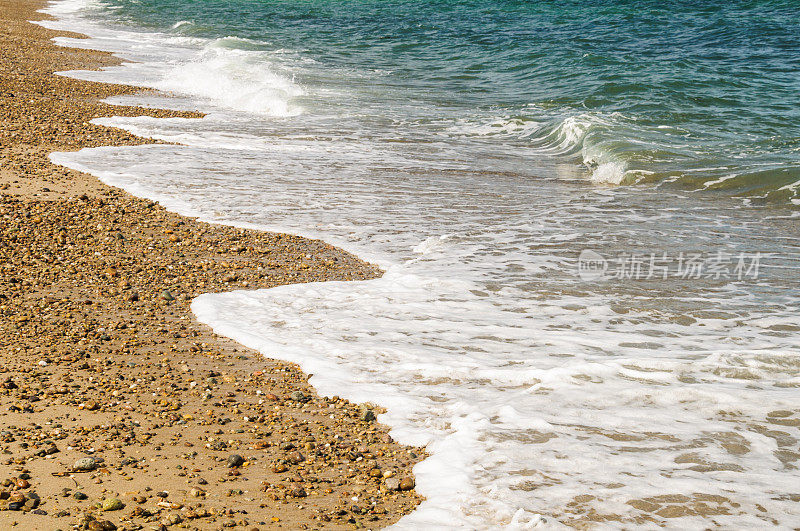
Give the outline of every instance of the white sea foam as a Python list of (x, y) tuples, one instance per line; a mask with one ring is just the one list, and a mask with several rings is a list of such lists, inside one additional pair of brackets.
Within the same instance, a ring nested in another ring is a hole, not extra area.
[[(780, 226), (763, 226), (737, 209), (684, 195), (651, 190), (595, 189), (559, 177), (560, 165), (534, 164), (542, 149), (487, 148), (479, 140), (386, 142), (385, 122), (351, 122), (347, 115), (311, 111), (296, 117), (224, 111), (234, 106), (216, 94), (198, 93), (197, 105), (212, 112), (204, 119), (103, 118), (97, 122), (184, 144), (99, 148), (51, 155), (53, 162), (92, 173), (108, 183), (160, 202), (173, 210), (210, 221), (321, 237), (384, 266), (384, 277), (366, 282), (330, 282), (200, 296), (191, 305), (198, 318), (218, 331), (270, 356), (300, 363), (321, 393), (382, 403), (388, 410), (381, 418), (400, 442), (426, 445), (432, 456), (415, 468), (419, 491), (427, 500), (396, 526), (402, 529), (464, 528), (471, 529), (555, 527), (588, 519), (590, 514), (617, 515), (631, 524), (646, 503), (710, 508), (714, 516), (687, 515), (668, 520), (651, 513), (656, 522), (693, 530), (711, 526), (762, 527), (774, 520), (784, 527), (800, 525), (800, 510), (788, 495), (797, 489), (788, 449), (796, 446), (797, 432), (773, 412), (796, 411), (800, 341), (795, 329), (798, 239)], [(783, 262), (765, 263), (758, 283), (677, 278), (666, 281), (581, 282), (576, 264), (580, 251), (589, 249), (612, 261), (625, 252), (751, 251), (754, 244)], [(209, 41), (175, 41), (154, 34), (145, 51), (134, 52), (145, 61), (104, 72), (106, 79), (136, 79), (145, 87), (208, 53)], [(550, 132), (546, 147), (584, 154), (586, 134), (603, 125), (587, 115), (566, 120)], [(100, 38), (82, 44), (123, 50), (131, 38), (119, 29), (81, 27)], [(606, 181), (624, 171), (608, 160), (593, 156)], [(636, 500), (670, 494), (688, 496), (687, 503)], [(512, 157), (525, 157), (524, 172)], [(237, 78), (223, 66), (219, 75)]]
[(172, 26), (173, 31), (174, 30), (188, 26), (192, 26), (195, 24), (191, 21), (186, 20), (182, 20), (177, 22)]
[(192, 61), (175, 66), (161, 81), (154, 84), (154, 88), (202, 98), (227, 108), (275, 116), (293, 116), (302, 113), (301, 107), (291, 102), (303, 94), (302, 88), (286, 77), (276, 72), (270, 63), (268, 54), (238, 49), (220, 45), (220, 41), (211, 41)]
[(617, 162), (606, 162), (600, 164), (590, 172), (592, 181), (598, 183), (620, 185), (626, 176), (624, 165)]
[(60, 18), (56, 21), (41, 21), (37, 23), (52, 29), (63, 29), (92, 35), (90, 40), (59, 37), (54, 40), (62, 46), (88, 48), (110, 52), (128, 61), (121, 66), (108, 67), (100, 71), (64, 72), (60, 74), (92, 81), (132, 84), (161, 90), (200, 99), (208, 105), (225, 109), (282, 117), (297, 116), (303, 109), (294, 101), (305, 93), (303, 89), (285, 74), (274, 53), (266, 49), (266, 43), (232, 37), (211, 40), (118, 28), (109, 28), (81, 17), (82, 9), (100, 9), (104, 4), (90, 0), (69, 0), (63, 5), (58, 1), (43, 11)]
[(564, 117), (553, 126), (542, 120), (524, 119), (517, 117), (499, 117), (486, 122), (475, 123), (468, 120), (463, 120), (448, 129), (451, 134), (530, 140), (540, 156), (544, 154), (552, 156), (575, 155), (585, 167), (590, 181), (599, 184), (622, 185), (628, 178), (627, 164), (617, 155), (607, 148), (603, 138), (612, 138), (620, 134), (621, 122), (621, 115), (614, 113), (608, 116), (595, 113), (585, 113)]
[[(797, 339), (790, 333), (775, 335), (768, 327), (791, 321), (791, 315), (768, 307), (757, 313), (734, 291), (708, 296), (733, 313), (749, 312), (748, 326), (741, 319), (702, 317), (703, 307), (692, 309), (696, 325), (673, 323), (671, 307), (701, 294), (684, 291), (666, 298), (655, 309), (641, 308), (634, 293), (570, 295), (559, 248), (570, 249), (579, 233), (563, 232), (566, 219), (575, 228), (608, 224), (606, 210), (618, 210), (616, 195), (598, 204), (598, 210), (581, 208), (587, 197), (560, 200), (544, 210), (534, 182), (493, 204), (447, 194), (447, 183), (397, 182), (376, 196), (376, 184), (365, 177), (343, 189), (337, 174), (296, 180), (272, 169), (286, 152), (263, 149), (243, 159), (242, 150), (215, 150), (214, 157), (229, 175), (202, 174), (194, 147), (155, 146), (144, 148), (109, 148), (53, 156), (58, 163), (91, 170), (108, 182), (158, 200), (173, 209), (219, 222), (251, 224), (319, 236), (358, 250), (365, 245), (389, 270), (381, 280), (358, 283), (328, 283), (199, 297), (192, 306), (199, 318), (221, 332), (269, 355), (300, 363), (321, 393), (346, 394), (350, 399), (378, 401), (390, 410), (383, 418), (400, 441), (428, 445), (434, 456), (415, 472), (427, 502), (400, 527), (460, 525), (475, 529), (502, 524), (522, 528), (542, 522), (538, 513), (556, 512), (580, 493), (598, 495), (594, 508), (611, 512), (631, 511), (625, 500), (687, 489), (725, 497), (732, 487), (742, 492), (736, 503), (762, 492), (790, 489), (791, 475), (782, 482), (774, 444), (756, 431), (738, 429), (750, 422), (764, 422), (768, 411), (791, 406), (793, 375), (777, 368), (796, 357)], [(477, 218), (441, 229), (449, 220), (436, 217), (420, 224), (437, 207), (450, 212), (458, 203), (463, 211), (484, 204)], [(698, 460), (745, 468), (749, 473), (707, 474), (689, 469)], [(376, 199), (403, 197), (411, 189), (418, 194), (371, 218)], [(749, 452), (743, 456), (718, 453), (729, 437), (741, 437)], [(685, 465), (673, 464), (691, 445), (695, 456)], [(255, 167), (258, 180), (239, 181), (237, 175)], [(794, 513), (779, 504), (771, 507), (788, 518)], [(308, 191), (328, 201), (309, 204)], [(717, 418), (719, 410), (736, 412), (733, 418)], [(689, 528), (707, 525), (699, 519), (682, 524)], [(602, 487), (622, 477), (624, 487)], [(649, 221), (632, 216), (626, 225)], [(649, 458), (623, 450), (636, 447)], [(303, 165), (316, 166), (305, 153)], [(775, 483), (763, 474), (778, 474)]]

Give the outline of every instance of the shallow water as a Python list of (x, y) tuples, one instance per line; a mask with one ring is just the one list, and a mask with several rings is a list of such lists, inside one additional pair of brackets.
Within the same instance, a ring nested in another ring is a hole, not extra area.
[(800, 42), (795, 38), (800, 16), (792, 1), (663, 1), (590, 3), (574, 1), (555, 3), (508, 0), (397, 0), (378, 2), (371, 0), (172, 0), (109, 0), (82, 14), (97, 20), (112, 20), (130, 30), (145, 27), (171, 39), (168, 45), (187, 44), (193, 47), (191, 60), (180, 62), (155, 81), (161, 88), (190, 93), (228, 108), (275, 116), (303, 114), (326, 131), (365, 139), (440, 140), (456, 145), (487, 138), (493, 150), (521, 151), (509, 163), (514, 171), (526, 166), (531, 148), (557, 154), (561, 160), (584, 164), (590, 179), (608, 183), (658, 182), (684, 189), (699, 189), (784, 204), (796, 198), (800, 175)]
[[(105, 4), (57, 3), (61, 22), (46, 25), (76, 29), (94, 37), (89, 41), (58, 39), (61, 44), (111, 50), (136, 63), (72, 76), (172, 90), (175, 98), (125, 97), (114, 101), (205, 110), (206, 119), (102, 118), (96, 122), (183, 145), (89, 149), (52, 158), (173, 209), (208, 220), (320, 237), (385, 267), (384, 278), (365, 282), (312, 284), (198, 297), (192, 307), (200, 320), (268, 356), (299, 362), (320, 392), (384, 404), (394, 436), (405, 443), (427, 444), (432, 456), (417, 467), (418, 490), (428, 500), (397, 527), (528, 528), (591, 520), (610, 526), (665, 523), (677, 527), (799, 525), (797, 498), (799, 347), (798, 299), (799, 221), (792, 200), (798, 160), (791, 102), (793, 44), (783, 37), (795, 14), (781, 19), (782, 4), (755, 2), (685, 12), (681, 34), (663, 8), (633, 10), (622, 3), (575, 22), (558, 9), (517, 3), (460, 3), (439, 12), (418, 4), (346, 2), (194, 3), (150, 2)], [(611, 63), (622, 81), (631, 76), (656, 88), (648, 92), (596, 87)], [(684, 79), (701, 101), (683, 105), (663, 87), (682, 71), (708, 74)], [(744, 61), (770, 50), (786, 55), (786, 77), (766, 79), (764, 64)], [(761, 120), (759, 127), (730, 100), (747, 97), (768, 89), (777, 99), (751, 107)], [(722, 75), (744, 64), (756, 71), (750, 85)], [(740, 39), (764, 26), (775, 30), (756, 48)], [(610, 47), (608, 32), (625, 27), (641, 38), (636, 48), (625, 33)], [(697, 52), (663, 67), (668, 47)], [(652, 127), (667, 108), (684, 118)], [(464, 25), (478, 16), (484, 30), (469, 32)], [(583, 38), (603, 61), (586, 59)], [(482, 55), (484, 66), (464, 74)], [(509, 59), (496, 53), (507, 44)], [(576, 75), (558, 78), (569, 67)]]

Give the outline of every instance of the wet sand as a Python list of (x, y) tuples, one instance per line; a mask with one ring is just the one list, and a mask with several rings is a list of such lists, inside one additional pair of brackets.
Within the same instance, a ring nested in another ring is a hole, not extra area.
[(100, 183), (94, 177), (50, 164), (48, 153), (105, 145), (133, 145), (152, 142), (118, 130), (89, 125), (91, 118), (110, 115), (201, 116), (197, 114), (105, 105), (99, 99), (142, 89), (85, 82), (52, 75), (54, 71), (98, 67), (117, 62), (105, 53), (59, 48), (49, 40), (59, 34), (26, 22), (43, 18), (40, 0), (0, 0), (0, 247), (0, 527), (27, 529), (157, 529), (161, 526), (196, 529), (242, 528), (333, 529), (378, 528), (394, 522), (418, 505), (411, 468), (423, 457), (421, 449), (397, 445), (373, 418), (381, 411), (335, 398), (319, 398), (297, 366), (272, 360), (216, 335), (195, 320), (188, 305), (200, 293), (263, 288), (289, 283), (374, 278), (381, 271), (324, 242), (199, 223)]

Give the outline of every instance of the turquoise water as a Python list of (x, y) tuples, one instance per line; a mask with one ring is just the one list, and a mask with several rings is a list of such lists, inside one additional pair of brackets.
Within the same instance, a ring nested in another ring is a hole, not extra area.
[[(506, 149), (535, 147), (576, 163), (595, 181), (617, 185), (646, 182), (785, 204), (797, 196), (800, 171), (800, 13), (795, 2), (757, 1), (540, 2), (499, 0), (465, 1), (298, 1), (214, 1), (112, 0), (115, 19), (173, 33), (210, 38), (232, 36), (251, 40), (228, 42), (227, 47), (279, 52), (311, 67), (293, 69), (288, 75), (306, 91), (295, 103), (309, 107), (328, 104), (348, 118), (353, 129), (364, 131), (379, 122), (381, 133), (402, 138), (484, 136)], [(348, 92), (348, 101), (335, 101), (340, 88)]]
[[(388, 411), (379, 418), (400, 442), (425, 446), (430, 456), (414, 469), (418, 490), (427, 500), (396, 529), (523, 529), (594, 525), (599, 519), (612, 529), (649, 525), (683, 529), (799, 527), (797, 490), (800, 366), (800, 214), (797, 210), (798, 154), (797, 18), (789, 2), (560, 4), (511, 2), (225, 2), (57, 0), (50, 9), (59, 19), (44, 24), (87, 34), (91, 39), (58, 38), (60, 45), (110, 50), (126, 61), (119, 66), (62, 75), (164, 90), (113, 98), (113, 103), (203, 110), (203, 120), (103, 117), (92, 121), (170, 143), (148, 146), (95, 148), (50, 156), (57, 163), (94, 174), (107, 183), (203, 220), (318, 237), (380, 265), (386, 273), (373, 281), (311, 284), (198, 296), (191, 305), (199, 321), (265, 355), (299, 363), (319, 393), (378, 403)], [(198, 291), (177, 278), (172, 292)]]

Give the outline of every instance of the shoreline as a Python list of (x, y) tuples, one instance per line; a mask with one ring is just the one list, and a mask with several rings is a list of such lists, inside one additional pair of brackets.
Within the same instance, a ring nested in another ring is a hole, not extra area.
[(41, 18), (45, 0), (0, 0), (4, 44), (0, 49), (0, 162), (0, 264), (0, 357), (0, 443), (5, 459), (0, 459), (0, 523), (33, 530), (77, 525), (89, 529), (110, 528), (139, 529), (152, 526), (351, 529), (355, 527), (379, 528), (393, 523), (419, 505), (410, 469), (424, 457), (422, 450), (395, 444), (371, 409), (341, 400), (318, 397), (297, 365), (268, 359), (210, 331), (192, 316), (188, 303), (199, 294), (323, 280), (360, 280), (379, 276), (379, 269), (321, 241), (210, 224), (174, 214), (154, 203), (104, 185), (94, 177), (53, 165), (47, 158), (51, 152), (109, 145), (161, 143), (88, 123), (93, 118), (112, 115), (198, 118), (202, 114), (103, 104), (98, 101), (113, 95), (150, 92), (139, 88), (89, 82), (53, 75), (54, 71), (95, 68), (120, 62), (108, 53), (55, 46), (50, 39), (64, 34), (27, 22)]

